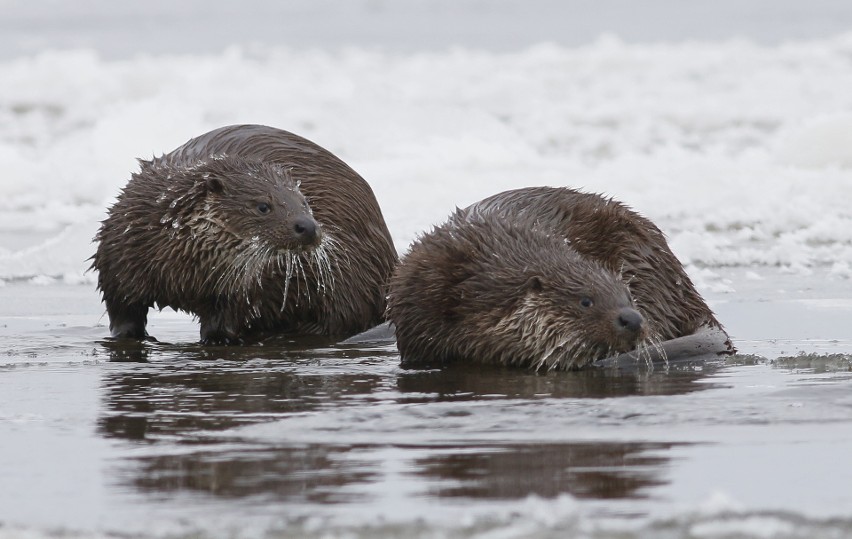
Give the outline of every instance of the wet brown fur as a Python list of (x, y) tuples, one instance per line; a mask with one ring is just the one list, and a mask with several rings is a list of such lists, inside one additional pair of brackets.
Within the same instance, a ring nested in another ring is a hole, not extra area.
[[(527, 223), (494, 215), (478, 214), (459, 209), (449, 220), (418, 239), (400, 263), (391, 280), (388, 301), (388, 317), (395, 324), (397, 343), (404, 365), (438, 365), (460, 359), (494, 364), (527, 366), (537, 369), (568, 369), (581, 367), (597, 359), (634, 349), (646, 336), (640, 315), (633, 310), (629, 290), (615, 273), (584, 259), (560, 237)], [(636, 318), (637, 326), (628, 330), (619, 323), (619, 316), (625, 313)]]
[(647, 321), (652, 339), (662, 341), (693, 334), (701, 327), (723, 328), (695, 288), (680, 262), (671, 251), (662, 232), (651, 221), (619, 202), (594, 194), (584, 193), (568, 188), (532, 187), (503, 192), (485, 199), (464, 210), (469, 213), (490, 214), (506, 219), (530, 224), (564, 238), (580, 255), (619, 275), (629, 287), (637, 307)]
[[(96, 237), (99, 244), (91, 266), (99, 272), (99, 286), (108, 310), (113, 336), (144, 338), (147, 311), (150, 306), (170, 307), (195, 314), (200, 318), (202, 342), (237, 343), (246, 335), (265, 330), (344, 337), (367, 329), (384, 318), (386, 282), (398, 258), (373, 191), (358, 174), (330, 152), (297, 135), (267, 126), (237, 125), (218, 129), (191, 140), (167, 155), (142, 163), (116, 202)], [(277, 235), (248, 228), (227, 201), (253, 201), (260, 193), (251, 175), (274, 179), (278, 186), (267, 193), (274, 198), (282, 190), (293, 189), (278, 222), (270, 221), (272, 227), (286, 231)], [(315, 244), (302, 245), (290, 239), (294, 215), (311, 215), (320, 228)], [(221, 176), (221, 193), (211, 192), (207, 174)], [(218, 170), (225, 163), (231, 168)]]

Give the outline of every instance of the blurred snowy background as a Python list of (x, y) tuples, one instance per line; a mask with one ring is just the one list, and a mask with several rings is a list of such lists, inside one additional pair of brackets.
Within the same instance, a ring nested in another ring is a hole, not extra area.
[(135, 159), (160, 154), (209, 129), (232, 123), (263, 123), (296, 132), (335, 152), (372, 184), (401, 254), (417, 233), (441, 221), (454, 209), (501, 190), (529, 185), (561, 185), (604, 193), (624, 201), (657, 222), (700, 285), (719, 291), (725, 267), (779, 267), (805, 275), (817, 268), (846, 288), (852, 269), (852, 3), (823, 0), (685, 2), (672, 0), (530, 1), (375, 0), (215, 1), (118, 3), (101, 0), (20, 2), (0, 0), (0, 278), (49, 283), (93, 282), (86, 260), (94, 250), (91, 240), (106, 209), (136, 167)]

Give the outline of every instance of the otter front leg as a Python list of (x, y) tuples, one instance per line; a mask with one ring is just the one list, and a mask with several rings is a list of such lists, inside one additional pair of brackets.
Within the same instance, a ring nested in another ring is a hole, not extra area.
[(110, 322), (110, 330), (112, 338), (127, 338), (141, 340), (149, 339), (146, 329), (148, 306), (140, 304), (124, 304), (105, 297), (105, 301)]
[(210, 345), (235, 345), (243, 343), (242, 335), (245, 333), (245, 325), (235, 322), (239, 319), (233, 313), (226, 310), (218, 309), (214, 309), (213, 312), (203, 314), (199, 313), (200, 327), (200, 340), (201, 344)]

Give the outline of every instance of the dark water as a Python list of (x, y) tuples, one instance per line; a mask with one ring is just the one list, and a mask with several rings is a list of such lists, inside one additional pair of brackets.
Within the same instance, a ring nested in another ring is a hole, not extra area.
[[(852, 533), (852, 469), (845, 460), (852, 447), (852, 340), (839, 338), (827, 322), (820, 337), (803, 337), (818, 324), (850, 311), (848, 298), (821, 299), (828, 290), (802, 290), (803, 298), (773, 299), (775, 318), (766, 322), (760, 288), (715, 305), (745, 354), (732, 359), (541, 374), (516, 369), (455, 367), (438, 370), (402, 370), (393, 346), (336, 346), (325, 342), (297, 343), (279, 338), (248, 347), (204, 347), (194, 344), (198, 327), (189, 319), (169, 312), (152, 316), (151, 331), (161, 342), (131, 345), (106, 342), (101, 308), (91, 287), (12, 284), (0, 289), (0, 537), (113, 534), (147, 537), (530, 537), (843, 537)], [(786, 339), (764, 338), (790, 306), (817, 305), (795, 331), (782, 326)]]

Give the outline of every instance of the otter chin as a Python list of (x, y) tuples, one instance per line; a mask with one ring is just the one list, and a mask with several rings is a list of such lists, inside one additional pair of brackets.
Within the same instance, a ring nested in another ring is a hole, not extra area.
[(169, 154), (141, 163), (108, 212), (96, 237), (98, 248), (92, 259), (92, 268), (98, 271), (98, 283), (109, 317), (112, 337), (145, 339), (148, 309), (169, 307), (195, 315), (199, 319), (201, 342), (211, 344), (235, 344), (251, 335), (269, 331), (347, 338), (382, 321), (385, 308), (384, 288), (398, 257), (372, 190), (360, 176), (330, 152), (297, 135), (266, 126), (238, 125), (218, 129), (192, 139)]
[(391, 278), (388, 299), (388, 316), (395, 326), (397, 344), (404, 365), (439, 365), (458, 360), (529, 367), (538, 370), (582, 368), (597, 360), (641, 347), (648, 336), (646, 320), (636, 308), (629, 289), (615, 273), (585, 259), (564, 240), (531, 223), (459, 210), (445, 223), (415, 241)]

